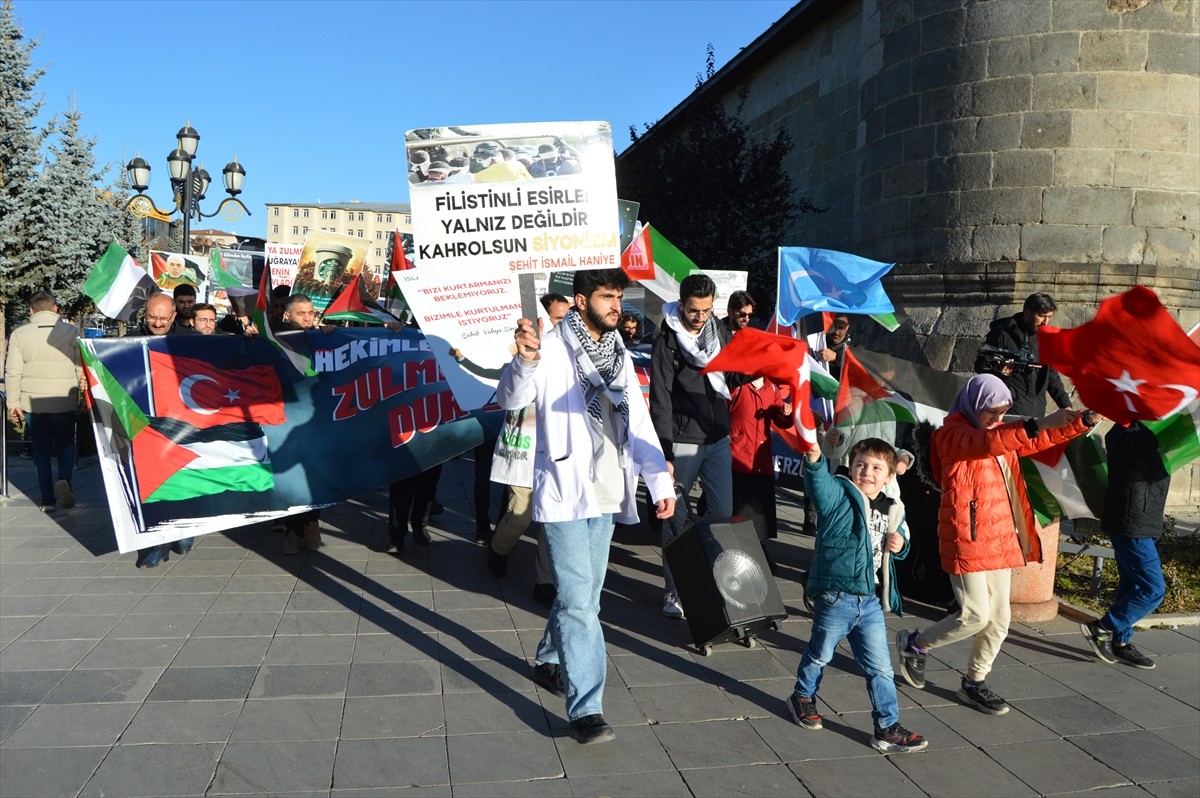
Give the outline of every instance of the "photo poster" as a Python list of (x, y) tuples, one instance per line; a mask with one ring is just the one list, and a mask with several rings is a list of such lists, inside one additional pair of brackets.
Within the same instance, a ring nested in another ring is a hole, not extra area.
[(265, 251), (268, 265), (271, 271), (271, 286), (292, 285), (296, 278), (303, 249), (303, 245), (296, 245), (273, 243), (267, 243)]
[(702, 269), (700, 271), (710, 277), (716, 286), (716, 300), (714, 304), (718, 315), (723, 316), (730, 296), (734, 291), (747, 291), (748, 279), (748, 272), (739, 270), (724, 270)]
[[(227, 272), (249, 290), (253, 290), (253, 255), (263, 256), (261, 252), (257, 253), (247, 250), (220, 248), (220, 256)], [(218, 319), (234, 310), (233, 305), (236, 301), (237, 290), (232, 302), (228, 290), (217, 285), (215, 281), (215, 275), (210, 274), (207, 288), (208, 302), (216, 308)], [(244, 304), (239, 302), (238, 315), (251, 315), (243, 312)]]
[(616, 193), (611, 126), (604, 122), (557, 122), (430, 128), (409, 131), (405, 137), (409, 164), (428, 164), (425, 180), (409, 185), (413, 235), (411, 258), (417, 267), (407, 272), (401, 287), (461, 407), (473, 410), (492, 401), (496, 381), (513, 356), (515, 321), (539, 308), (538, 279), (517, 279), (525, 275), (592, 268), (617, 268), (620, 264), (621, 221)]
[(367, 262), (369, 242), (364, 238), (326, 231), (312, 231), (307, 235), (300, 255), (295, 279), (292, 283), (292, 292), (309, 296), (318, 312), (324, 310), (337, 295), (359, 274), (363, 274), (363, 283), (372, 299), (377, 299), (379, 291), (379, 279)]
[(197, 289), (197, 302), (207, 302), (209, 273), (209, 263), (205, 257), (162, 251), (151, 250), (150, 254), (151, 266), (150, 275), (161, 290), (168, 293), (172, 292), (177, 285), (188, 284)]

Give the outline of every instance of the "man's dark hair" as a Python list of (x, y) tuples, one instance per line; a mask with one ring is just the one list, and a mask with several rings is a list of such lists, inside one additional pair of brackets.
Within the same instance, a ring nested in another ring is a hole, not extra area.
[(57, 304), (55, 298), (50, 292), (44, 291), (38, 291), (32, 295), (29, 301), (29, 307), (33, 312), (38, 312), (53, 309)]
[(640, 336), (642, 325), (641, 320), (636, 313), (629, 311), (625, 311), (620, 314), (618, 321), (618, 326), (622, 325), (631, 320), (637, 323), (638, 327), (638, 333)]
[(588, 298), (596, 291), (602, 288), (625, 290), (629, 281), (628, 276), (620, 269), (603, 269), (601, 270), (579, 270), (574, 273), (573, 286), (572, 290), (575, 295), (583, 295)]
[(863, 454), (872, 455), (883, 459), (888, 465), (890, 473), (895, 473), (896, 459), (896, 452), (893, 446), (880, 438), (866, 438), (855, 444), (851, 449), (849, 455), (849, 461), (852, 466), (856, 457)]
[(303, 294), (296, 293), (294, 294), (290, 294), (284, 307), (285, 311), (290, 313), (293, 308), (296, 304), (313, 304), (311, 298)]
[(552, 305), (556, 303), (563, 302), (570, 303), (567, 297), (559, 293), (550, 292), (542, 296), (539, 301), (546, 312), (549, 313)]
[(727, 305), (727, 314), (730, 315), (748, 305), (754, 307), (758, 306), (752, 295), (748, 291), (739, 290), (733, 292), (730, 296)]
[(178, 298), (182, 296), (187, 296), (196, 297), (197, 293), (196, 288), (190, 284), (186, 283), (182, 283), (175, 286), (173, 290), (173, 297)]
[(1031, 295), (1025, 300), (1023, 307), (1023, 312), (1031, 312), (1037, 314), (1044, 314), (1056, 311), (1057, 306), (1053, 298), (1049, 295), (1043, 292), (1039, 292)]
[(689, 275), (680, 283), (680, 303), (691, 297), (716, 297), (716, 286), (712, 279), (705, 274), (697, 272)]
[(193, 314), (203, 311), (213, 311), (215, 315), (218, 311), (214, 305), (207, 303), (198, 303), (193, 306)]

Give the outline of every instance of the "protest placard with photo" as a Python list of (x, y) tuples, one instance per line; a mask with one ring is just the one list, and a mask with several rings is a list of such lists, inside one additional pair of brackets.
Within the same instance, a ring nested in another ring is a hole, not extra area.
[(327, 231), (313, 231), (307, 235), (299, 259), (298, 268), (292, 286), (292, 293), (304, 294), (310, 298), (317, 310), (323, 310), (358, 274), (363, 273), (363, 281), (366, 286), (374, 286), (374, 298), (378, 296), (379, 285), (378, 276), (370, 269), (366, 267), (369, 244), (366, 239)]
[(208, 275), (208, 264), (203, 257), (163, 251), (150, 251), (151, 266), (150, 275), (160, 289), (169, 292), (179, 285), (186, 284), (196, 287), (198, 301), (203, 301), (206, 295)]

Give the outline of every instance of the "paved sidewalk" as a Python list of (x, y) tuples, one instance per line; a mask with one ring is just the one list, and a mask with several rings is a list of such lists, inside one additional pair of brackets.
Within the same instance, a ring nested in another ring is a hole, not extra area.
[[(95, 461), (76, 472), (77, 508), (43, 516), (29, 498), (34, 480), (30, 460), (16, 460), (11, 470), (11, 498), (0, 505), (0, 796), (583, 796), (1032, 795), (1196, 796), (1200, 788), (1200, 627), (1147, 631), (1136, 642), (1159, 659), (1152, 672), (1094, 662), (1073, 621), (1015, 626), (989, 682), (1014, 708), (995, 718), (961, 706), (954, 697), (966, 643), (931, 654), (927, 690), (899, 687), (903, 723), (932, 740), (927, 752), (883, 757), (868, 746), (871, 724), (865, 687), (845, 649), (826, 672), (820, 695), (826, 728), (813, 733), (793, 725), (784, 706), (810, 626), (797, 579), (808, 560), (811, 539), (800, 536), (800, 508), (781, 504), (782, 534), (773, 549), (782, 567), (777, 581), (792, 617), (754, 649), (724, 644), (708, 659), (692, 650), (685, 623), (661, 618), (661, 564), (654, 536), (635, 529), (619, 529), (603, 604), (610, 666), (604, 713), (619, 735), (614, 743), (583, 748), (566, 737), (562, 700), (536, 690), (527, 674), (546, 611), (531, 598), (533, 543), (522, 541), (502, 582), (490, 577), (474, 538), (470, 461), (448, 463), (438, 494), (447, 511), (436, 519), (433, 545), (387, 555), (385, 493), (376, 492), (321, 514), (325, 545), (319, 553), (282, 556), (281, 537), (260, 524), (202, 538), (192, 552), (151, 570), (137, 570), (132, 555), (117, 555)], [(908, 619), (889, 618), (889, 627), (924, 625), (941, 611), (908, 602)]]

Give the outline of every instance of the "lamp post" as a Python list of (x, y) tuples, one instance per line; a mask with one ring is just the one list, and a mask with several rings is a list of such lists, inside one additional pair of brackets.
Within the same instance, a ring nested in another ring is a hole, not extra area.
[[(198, 221), (221, 213), (231, 221), (251, 213), (236, 196), (241, 193), (246, 171), (238, 162), (236, 156), (223, 170), (223, 179), (226, 191), (230, 196), (222, 200), (216, 211), (206, 214), (201, 211), (200, 205), (211, 182), (211, 177), (202, 164), (192, 167), (201, 135), (188, 122), (177, 134), (177, 146), (167, 157), (173, 194), (174, 210), (181, 213), (185, 254), (190, 254), (190, 229), (193, 218)], [(170, 212), (160, 210), (144, 192), (148, 189), (151, 167), (139, 154), (125, 166), (131, 185), (137, 193), (126, 205), (143, 217), (153, 211), (168, 217)]]

